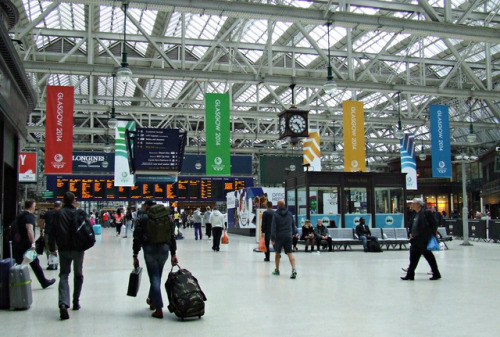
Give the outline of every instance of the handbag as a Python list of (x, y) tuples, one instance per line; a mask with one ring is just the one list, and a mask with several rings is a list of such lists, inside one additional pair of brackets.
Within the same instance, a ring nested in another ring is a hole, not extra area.
[(138, 267), (133, 269), (131, 273), (130, 273), (128, 286), (127, 295), (128, 296), (136, 297), (138, 293), (140, 285), (141, 276), (143, 268), (142, 267)]
[(229, 242), (228, 237), (226, 232), (225, 230), (221, 241), (222, 244), (228, 244)]
[(38, 255), (42, 255), (44, 251), (45, 244), (45, 240), (44, 235), (41, 235), (35, 242), (35, 249)]
[(267, 252), (267, 250), (265, 242), (265, 238), (263, 237), (261, 237), (259, 242), (258, 249), (259, 251), (263, 252)]
[(439, 242), (438, 242), (436, 237), (434, 236), (432, 236), (428, 243), (427, 248), (427, 250), (432, 251), (439, 251), (440, 249), (440, 247)]

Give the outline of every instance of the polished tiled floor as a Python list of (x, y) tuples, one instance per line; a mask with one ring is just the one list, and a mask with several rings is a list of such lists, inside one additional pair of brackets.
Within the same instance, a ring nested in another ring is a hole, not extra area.
[[(294, 281), (289, 278), (290, 266), (287, 259), (282, 260), (281, 277), (271, 275), (275, 263), (263, 262), (263, 254), (254, 252), (256, 245), (254, 238), (230, 235), (230, 244), (221, 246), (221, 252), (213, 253), (209, 240), (195, 241), (192, 232), (186, 230), (186, 239), (178, 242), (178, 255), (181, 266), (193, 272), (208, 297), (205, 317), (182, 322), (166, 310), (164, 320), (152, 319), (145, 301), (148, 288), (148, 276), (144, 274), (138, 298), (126, 297), (128, 276), (132, 268), (132, 238), (115, 238), (113, 229), (105, 229), (95, 247), (86, 253), (84, 270), (85, 280), (81, 301), (82, 309), (77, 312), (70, 311), (71, 320), (60, 321), (57, 306), (57, 284), (43, 291), (36, 281), (33, 285), (34, 303), (28, 311), (0, 311), (1, 336), (53, 337), (65, 336), (329, 336), (497, 336), (500, 274), (500, 244), (473, 241), (473, 247), (463, 247), (458, 239), (449, 244), (450, 249), (436, 254), (443, 277), (440, 281), (428, 281), (428, 264), (422, 259), (414, 282), (400, 281), (401, 268), (408, 265), (408, 250), (385, 251), (379, 254), (363, 253), (358, 245), (353, 251), (315, 254), (296, 252), (298, 276)], [(57, 277), (57, 272), (47, 271), (48, 276)], [(164, 281), (169, 269), (164, 272)]]

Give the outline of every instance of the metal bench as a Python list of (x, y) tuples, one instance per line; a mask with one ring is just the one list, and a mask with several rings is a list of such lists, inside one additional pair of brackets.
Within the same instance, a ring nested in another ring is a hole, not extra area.
[(339, 251), (342, 246), (346, 251), (348, 246), (352, 251), (351, 244), (359, 244), (363, 243), (359, 240), (354, 238), (354, 230), (351, 228), (329, 228), (328, 230), (330, 235), (332, 239), (332, 245), (338, 249)]
[(439, 236), (438, 241), (443, 243), (445, 247), (445, 249), (448, 249), (448, 246), (446, 245), (446, 241), (452, 241), (453, 239), (453, 237), (449, 235), (448, 234), (446, 228), (447, 227), (439, 227), (437, 228)]

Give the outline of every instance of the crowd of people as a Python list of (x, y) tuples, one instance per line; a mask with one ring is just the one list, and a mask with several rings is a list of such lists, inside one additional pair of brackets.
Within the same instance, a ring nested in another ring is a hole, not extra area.
[[(207, 207), (203, 213), (197, 208), (188, 216), (185, 212), (179, 213), (169, 208), (169, 216), (175, 229), (162, 234), (150, 230), (149, 213), (155, 202), (147, 199), (138, 211), (128, 208), (124, 213), (120, 208), (111, 214), (103, 212), (100, 217), (97, 211), (91, 211), (88, 217), (90, 223), (95, 224), (106, 221), (111, 221), (117, 229), (117, 233), (124, 232), (123, 237), (127, 237), (129, 231), (133, 231), (133, 265), (137, 268), (140, 264), (138, 256), (142, 249), (150, 284), (147, 303), (153, 311), (152, 317), (163, 318), (163, 302), (161, 294), (162, 271), (169, 256), (173, 267), (178, 263), (176, 240), (180, 239), (180, 227), (185, 228), (191, 216), (194, 229), (194, 240), (203, 240), (202, 223), (206, 226), (205, 236), (213, 239), (212, 250), (217, 253), (220, 249), (221, 237), (227, 225), (223, 214), (216, 208), (212, 209)], [(86, 212), (78, 209), (78, 204), (73, 193), (67, 191), (62, 202), (56, 201), (53, 208), (42, 215), (44, 220), (45, 248), (49, 270), (60, 268), (58, 292), (58, 305), (61, 320), (69, 319), (68, 309), (77, 310), (81, 308), (79, 301), (83, 286), (83, 263), (85, 252), (78, 250), (72, 233), (79, 214), (87, 218)], [(283, 200), (279, 200), (274, 211), (272, 202), (267, 201), (261, 224), (262, 236), (265, 242), (265, 261), (270, 262), (270, 246), (274, 247), (274, 259), (275, 265), (271, 275), (279, 276), (282, 250), (287, 255), (291, 268), (290, 278), (294, 280), (297, 276), (294, 252), (299, 238), (294, 218)], [(427, 249), (427, 243), (436, 232), (439, 221), (435, 211), (426, 208), (422, 199), (414, 199), (411, 206), (412, 211), (409, 226), (410, 247), (409, 266), (403, 269), (407, 274), (400, 279), (407, 281), (414, 279), (417, 265), (421, 256), (425, 258), (431, 267), (432, 281), (442, 278), (433, 253)], [(35, 250), (36, 226), (35, 208), (37, 203), (33, 200), (25, 200), (24, 211), (20, 213), (15, 222), (16, 231), (13, 249), (13, 256), (18, 264), (22, 263), (24, 253), (28, 250)], [(308, 219), (302, 227), (300, 239), (304, 241), (306, 251), (320, 250), (322, 246), (333, 252), (333, 243), (328, 231), (320, 218), (314, 228)], [(368, 242), (377, 241), (362, 217), (355, 231), (365, 250), (368, 250)], [(55, 284), (56, 280), (46, 278), (37, 257), (29, 264), (43, 289)], [(72, 296), (70, 293), (69, 277), (72, 267), (74, 276)]]

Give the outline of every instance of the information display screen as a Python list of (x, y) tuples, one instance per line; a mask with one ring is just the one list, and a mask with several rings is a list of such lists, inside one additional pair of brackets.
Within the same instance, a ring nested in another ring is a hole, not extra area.
[(179, 177), (178, 182), (174, 183), (149, 182), (139, 183), (132, 187), (114, 186), (114, 179), (107, 177), (91, 177), (87, 176), (83, 177), (67, 176), (47, 176), (47, 189), (55, 192), (56, 198), (62, 199), (67, 190), (73, 192), (78, 200), (87, 200), (91, 201), (100, 200), (135, 200), (152, 199), (168, 201), (188, 200), (191, 201), (225, 201), (226, 193), (235, 190), (253, 186), (253, 178), (213, 177), (195, 177), (189, 176)]
[(105, 198), (106, 184), (106, 180), (104, 179), (94, 179), (94, 186), (93, 197), (96, 199), (103, 199)]
[(107, 179), (106, 182), (106, 195), (107, 199), (115, 199), (116, 197), (116, 193), (114, 185), (114, 179)]
[(196, 180), (189, 180), (189, 199), (199, 199), (200, 180), (198, 179), (194, 179)]
[(93, 179), (82, 179), (82, 194), (81, 198), (85, 200), (87, 199), (91, 199), (93, 196), (93, 192), (92, 188), (93, 183)]

